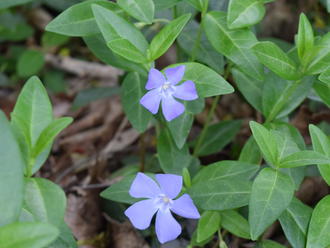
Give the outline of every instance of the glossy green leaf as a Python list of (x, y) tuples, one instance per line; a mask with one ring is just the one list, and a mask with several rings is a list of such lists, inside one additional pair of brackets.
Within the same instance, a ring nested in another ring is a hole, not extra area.
[(318, 79), (328, 85), (330, 84), (330, 68), (322, 72), (318, 78)]
[(90, 50), (92, 51), (95, 56), (105, 63), (125, 70), (128, 71), (138, 72), (139, 74), (146, 75), (147, 73), (145, 68), (144, 68), (139, 64), (137, 64), (122, 57), (113, 52), (106, 44), (106, 43), (102, 35), (95, 35), (91, 36), (83, 37), (84, 42), (85, 42), (89, 49)]
[(33, 1), (34, 0), (2, 0), (0, 3), (0, 9), (3, 9), (15, 6), (20, 5), (26, 4)]
[(129, 41), (125, 39), (118, 38), (118, 39), (111, 40), (111, 41), (107, 43), (108, 47), (117, 54), (128, 60), (132, 61), (136, 63), (147, 63), (147, 60), (144, 54), (138, 49)]
[[(262, 113), (262, 97), (263, 89), (265, 82), (261, 80), (259, 80), (254, 77), (249, 76), (245, 73), (244, 73), (237, 68), (233, 68), (231, 71), (235, 81), (235, 83), (238, 89), (249, 103), (257, 110)], [(266, 78), (266, 82), (268, 80), (267, 76)]]
[(233, 87), (221, 76), (213, 70), (204, 65), (197, 63), (192, 62), (190, 63), (183, 63), (171, 65), (170, 67), (175, 67), (179, 65), (185, 65), (186, 67), (185, 73), (182, 80), (183, 81), (191, 80), (195, 83), (199, 97), (209, 97), (219, 95), (229, 94), (234, 91)]
[(330, 214), (329, 216), (330, 208), (330, 196), (328, 195), (323, 198), (323, 199), (319, 201), (314, 210), (309, 224), (307, 239), (307, 243), (306, 248), (327, 248), (330, 244)]
[(228, 144), (233, 140), (240, 129), (241, 125), (241, 121), (239, 120), (232, 120), (228, 121), (223, 121), (209, 126), (204, 137), (204, 141), (203, 142), (199, 148), (197, 155), (199, 156), (203, 156), (218, 152), (220, 151)]
[(226, 210), (221, 212), (221, 227), (225, 229), (231, 233), (239, 237), (246, 239), (250, 239), (250, 231), (248, 221), (241, 215), (236, 211), (234, 210)]
[(243, 1), (239, 0), (230, 0), (229, 3), (227, 19), (228, 25), (231, 29), (247, 27), (254, 25), (261, 21), (265, 14), (265, 9), (264, 4), (262, 1), (258, 0), (247, 0)]
[(183, 0), (153, 0), (155, 6), (155, 10), (159, 11), (165, 9), (170, 8), (174, 6), (181, 1)]
[(43, 152), (48, 146), (52, 144), (57, 135), (70, 124), (72, 123), (73, 119), (70, 117), (64, 117), (52, 121), (42, 132), (39, 137), (34, 147), (33, 146), (32, 157), (34, 157), (35, 158)]
[(190, 187), (187, 192), (192, 198), (195, 204), (200, 208), (206, 210), (223, 210), (236, 208), (241, 207), (247, 205), (250, 197), (251, 188), (251, 184), (248, 180), (243, 180), (240, 178), (232, 178), (228, 180), (212, 180), (199, 182)]
[(187, 144), (180, 149), (176, 146), (173, 140), (169, 131), (164, 128), (158, 137), (157, 144), (158, 157), (162, 170), (166, 173), (178, 174), (181, 175), (183, 168), (188, 168), (192, 161), (192, 156), (190, 155), (189, 150)]
[(294, 153), (280, 160), (280, 167), (285, 168), (289, 168), (301, 166), (316, 164), (322, 164), (320, 165), (326, 164), (324, 165), (330, 164), (330, 157), (322, 154), (318, 152), (310, 151), (301, 151)]
[(31, 157), (32, 147), (34, 147), (42, 131), (52, 122), (53, 118), (52, 107), (46, 91), (39, 78), (34, 76), (29, 79), (25, 84), (18, 98), (14, 109), (11, 115), (11, 123), (13, 127), (21, 149), (26, 165), (33, 166), (32, 173), (39, 169), (46, 159), (49, 149), (36, 158), (35, 162), (31, 161)]
[(24, 165), (22, 157), (19, 148), (18, 144), (13, 134), (9, 123), (7, 119), (2, 111), (0, 111), (0, 159), (1, 163), (0, 168), (0, 201), (4, 204), (0, 204), (0, 226), (8, 224), (16, 220), (21, 210), (23, 200), (24, 184), (23, 171)]
[(316, 42), (313, 49), (311, 53), (313, 56), (311, 60), (306, 69), (306, 73), (312, 75), (321, 73), (326, 70), (329, 66), (330, 60), (330, 33), (325, 34), (321, 39)]
[(69, 41), (69, 37), (67, 36), (62, 35), (57, 33), (49, 32), (44, 32), (42, 35), (41, 39), (42, 47), (48, 48), (61, 46)]
[(121, 181), (115, 183), (103, 191), (100, 194), (103, 198), (114, 201), (119, 202), (131, 204), (137, 201), (138, 200), (134, 198), (129, 195), (129, 190), (134, 179), (135, 179), (135, 175), (125, 176)]
[(194, 118), (193, 114), (186, 111), (184, 113), (177, 118), (167, 123), (167, 125), (174, 141), (177, 147), (180, 149), (185, 145), (186, 141), (187, 138), (190, 132), (193, 122)]
[(144, 132), (147, 129), (149, 121), (152, 119), (152, 114), (145, 108), (140, 104), (140, 100), (146, 92), (145, 88), (146, 78), (142, 77), (137, 73), (132, 72), (127, 75), (124, 80), (122, 85), (121, 92), (121, 100), (123, 107), (125, 113), (132, 126), (140, 132)]
[(308, 206), (304, 204), (294, 197), (293, 199), (288, 207), (282, 214), (279, 219), (283, 230), (286, 236), (293, 248), (301, 248), (305, 247), (306, 241), (307, 230), (310, 219), (312, 213), (312, 209)]
[(215, 49), (220, 53), (226, 56), (230, 60), (234, 62), (243, 72), (249, 75), (254, 78), (261, 80), (263, 79), (263, 66), (259, 62), (257, 58), (251, 50), (251, 47), (257, 43), (257, 39), (252, 32), (246, 29), (236, 30), (231, 30), (227, 27), (226, 14), (225, 12), (212, 11), (205, 15), (203, 22), (203, 27), (209, 40)]
[(238, 178), (246, 180), (250, 178), (255, 175), (259, 168), (259, 165), (242, 162), (238, 161), (225, 160), (218, 162), (214, 163), (202, 168), (198, 174), (194, 178), (194, 183), (203, 182), (210, 180), (229, 180), (234, 178)]
[(276, 140), (274, 136), (263, 126), (257, 122), (251, 121), (250, 123), (250, 127), (253, 134), (253, 136), (261, 151), (266, 161), (271, 164), (276, 165), (277, 165), (278, 154), (278, 150)]
[[(316, 93), (320, 98), (324, 104), (326, 104), (329, 108), (330, 106), (330, 97), (329, 99), (330, 91), (330, 85), (329, 81), (326, 83), (320, 81), (316, 81), (313, 86), (314, 89)], [(320, 77), (320, 79), (322, 75), (321, 73)]]
[[(304, 77), (300, 82), (294, 82), (288, 81), (278, 76), (271, 72), (270, 71), (267, 75), (264, 85), (262, 97), (262, 111), (266, 118), (273, 120), (282, 118), (288, 115), (303, 102), (310, 93), (314, 81), (312, 77)], [(296, 84), (294, 90), (290, 96), (286, 97), (286, 93), (292, 89), (292, 84)]]
[(98, 5), (92, 4), (92, 9), (98, 26), (107, 44), (115, 40), (120, 39), (124, 39), (126, 40), (143, 54), (145, 54), (148, 47), (148, 43), (143, 35), (134, 25), (130, 23), (120, 16), (115, 12), (109, 9), (107, 9)]
[(28, 77), (38, 73), (41, 69), (43, 66), (45, 62), (43, 53), (39, 51), (35, 50), (27, 50), (19, 57), (16, 68), (17, 72), (20, 77)]
[(0, 228), (0, 233), (1, 247), (6, 248), (41, 248), (48, 247), (49, 244), (54, 241), (59, 234), (58, 229), (52, 225), (47, 223), (35, 222), (29, 222), (21, 223), (17, 222), (5, 226)]
[(246, 162), (256, 164), (260, 164), (262, 160), (262, 155), (258, 146), (258, 145), (253, 137), (254, 136), (250, 136), (248, 140), (244, 145), (242, 149), (239, 157), (239, 161), (244, 162)]
[(155, 36), (152, 40), (150, 44), (150, 53), (149, 60), (152, 61), (158, 58), (165, 53), (168, 49), (173, 43), (180, 33), (189, 20), (191, 16), (191, 14), (185, 14), (175, 19), (169, 23), (158, 33)]
[(314, 44), (314, 38), (313, 29), (308, 19), (304, 13), (301, 13), (300, 15), (298, 31), (297, 40), (298, 55), (300, 59), (303, 63), (308, 62), (307, 58), (306, 56), (312, 51)]
[[(309, 129), (312, 141), (313, 147), (315, 151), (327, 156), (328, 157), (330, 157), (330, 140), (325, 133), (322, 132), (317, 126), (310, 124)], [(328, 164), (318, 164), (318, 168), (324, 180), (330, 185), (330, 163), (326, 163)]]
[(284, 246), (274, 241), (270, 240), (264, 240), (260, 242), (259, 242), (255, 248), (286, 248), (286, 246)]
[(220, 225), (220, 219), (221, 221), (220, 215), (218, 212), (214, 211), (205, 211), (201, 216), (201, 217), (198, 222), (197, 231), (197, 242), (201, 242), (208, 239), (210, 237), (219, 229)]
[(251, 239), (256, 240), (282, 213), (289, 205), (292, 199), (295, 188), (295, 186), (291, 178), (287, 175), (269, 168), (264, 168), (258, 175), (253, 183), (252, 188), (251, 196), (249, 206), (249, 219)]
[(149, 24), (152, 23), (154, 15), (155, 8), (154, 4), (152, 0), (133, 0), (135, 1), (129, 0), (118, 0), (117, 2), (119, 6), (132, 16), (138, 20)]
[[(195, 53), (196, 61), (201, 62), (209, 66), (214, 70), (223, 75), (224, 67), (225, 63), (223, 55), (215, 51), (215, 50), (211, 44), (208, 40), (204, 32), (202, 32), (200, 43), (198, 47), (196, 54)], [(180, 46), (185, 53), (189, 56), (191, 56), (195, 47), (196, 40), (198, 35), (199, 24), (196, 20), (191, 20), (184, 28), (180, 34), (177, 40)]]
[(46, 30), (52, 32), (61, 34), (69, 36), (87, 36), (99, 33), (100, 32), (95, 21), (93, 13), (91, 7), (92, 3), (98, 5), (110, 10), (117, 11), (118, 13), (118, 8), (115, 3), (103, 0), (89, 0), (72, 6), (68, 8), (53, 20), (46, 26)]
[(285, 79), (291, 80), (295, 80), (301, 78), (297, 70), (297, 66), (294, 61), (289, 58), (287, 54), (282, 51), (276, 44), (268, 41), (260, 42), (253, 46), (253, 50), (260, 62), (281, 77)]
[(25, 194), (24, 199), (23, 208), (32, 215), (35, 221), (50, 223), (57, 227), (60, 227), (62, 223), (63, 223), (66, 205), (66, 199), (65, 194), (61, 188), (57, 185), (46, 179), (40, 178), (30, 178), (26, 180), (25, 189)]
[(206, 1), (202, 0), (185, 0), (190, 4), (196, 9), (200, 11), (203, 11), (204, 7)]
[(59, 226), (60, 233), (57, 239), (46, 248), (78, 248), (77, 243), (70, 229), (67, 224), (63, 221), (60, 227)]

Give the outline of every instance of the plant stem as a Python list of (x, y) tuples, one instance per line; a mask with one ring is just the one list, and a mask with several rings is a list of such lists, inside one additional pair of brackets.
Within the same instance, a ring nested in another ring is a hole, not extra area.
[(146, 148), (145, 143), (145, 132), (140, 135), (139, 143), (139, 147), (140, 165), (139, 170), (140, 172), (144, 172), (145, 168), (145, 152)]
[(282, 94), (280, 98), (281, 98), (280, 101), (277, 102), (271, 112), (267, 118), (265, 123), (268, 123), (274, 120), (283, 108), (286, 103), (287, 103), (289, 99), (292, 95), (301, 82), (301, 80), (296, 80), (295, 82), (288, 86), (284, 93)]

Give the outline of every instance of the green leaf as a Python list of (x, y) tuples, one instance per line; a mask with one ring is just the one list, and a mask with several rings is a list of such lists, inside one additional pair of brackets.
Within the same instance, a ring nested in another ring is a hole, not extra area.
[(100, 32), (95, 21), (93, 13), (91, 7), (92, 3), (117, 12), (121, 9), (119, 9), (116, 4), (108, 1), (102, 0), (89, 0), (72, 6), (68, 8), (53, 20), (46, 26), (46, 30), (52, 32), (61, 34), (69, 36), (79, 36), (77, 37), (85, 36), (89, 36)]
[(106, 44), (106, 43), (102, 35), (92, 35), (94, 36), (83, 37), (84, 42), (85, 42), (89, 49), (93, 52), (95, 56), (105, 63), (112, 66), (120, 68), (126, 71), (130, 71), (137, 72), (140, 74), (145, 75), (147, 74), (146, 69), (144, 68), (139, 64), (137, 64), (122, 57), (113, 52)]
[(52, 243), (46, 248), (77, 248), (77, 243), (70, 229), (67, 224), (63, 221), (59, 229), (60, 231), (59, 237)]
[(115, 86), (116, 87), (93, 87), (89, 88), (79, 91), (74, 100), (72, 106), (73, 109), (77, 109), (81, 107), (85, 106), (94, 101), (100, 100), (101, 99), (108, 98), (112, 96), (117, 95), (120, 93), (120, 88)]
[(247, 0), (243, 1), (239, 0), (230, 0), (228, 10), (227, 20), (229, 28), (233, 29), (238, 28), (242, 28), (251, 26), (256, 24), (261, 21), (265, 14), (265, 9), (264, 4), (262, 1), (258, 0)]
[(155, 7), (153, 1), (151, 0), (133, 0), (135, 1), (129, 0), (118, 0), (117, 2), (119, 6), (123, 9), (133, 17), (142, 22), (144, 22), (148, 24), (152, 23), (154, 16)]
[(300, 75), (297, 70), (297, 66), (294, 61), (289, 58), (287, 54), (282, 51), (276, 44), (268, 41), (263, 42), (256, 43), (252, 48), (261, 63), (263, 64), (282, 78), (290, 80), (295, 80), (300, 78)]
[(208, 239), (210, 237), (219, 229), (220, 223), (221, 218), (219, 213), (214, 211), (205, 211), (201, 216), (201, 217), (198, 222), (197, 231), (197, 242), (201, 242)]
[(312, 213), (312, 209), (308, 206), (304, 204), (294, 197), (293, 199), (288, 207), (282, 214), (279, 219), (283, 230), (286, 236), (293, 248), (298, 248), (305, 247), (307, 230), (310, 219)]
[(183, 0), (153, 0), (153, 1), (155, 5), (155, 10), (159, 11), (162, 10), (170, 8), (174, 6), (179, 2)]
[(319, 75), (318, 79), (328, 85), (330, 84), (330, 68), (324, 71)]
[(237, 208), (247, 205), (250, 197), (251, 188), (251, 184), (249, 181), (238, 178), (232, 178), (227, 180), (211, 180), (199, 182), (190, 187), (187, 192), (192, 198), (195, 204), (200, 208), (207, 210), (223, 210)]
[(312, 51), (314, 44), (314, 38), (313, 29), (308, 19), (304, 13), (301, 13), (300, 15), (298, 31), (297, 39), (297, 43), (298, 55), (303, 64), (308, 62), (308, 58), (306, 56)]
[[(329, 108), (330, 106), (330, 97), (329, 99), (330, 91), (330, 85), (329, 81), (326, 83), (320, 81), (316, 81), (313, 86), (314, 89), (318, 96), (320, 97), (324, 104), (326, 104)], [(322, 75), (321, 73), (320, 78)]]
[(318, 152), (310, 151), (300, 151), (295, 153), (294, 153), (282, 159), (281, 158), (280, 164), (279, 166), (283, 168), (289, 168), (301, 166), (316, 164), (322, 164), (320, 165), (326, 164), (324, 165), (330, 164), (330, 157), (322, 154)]
[(18, 144), (13, 134), (9, 123), (7, 119), (2, 111), (0, 111), (0, 157), (1, 164), (0, 169), (0, 202), (4, 203), (0, 205), (0, 226), (8, 224), (16, 220), (20, 213), (22, 205), (23, 200), (24, 184), (23, 171), (24, 165), (22, 157), (19, 148)]
[[(252, 106), (254, 108), (260, 112), (262, 112), (262, 96), (263, 89), (265, 82), (261, 80), (259, 80), (246, 74), (242, 72), (237, 68), (233, 68), (231, 71), (233, 75), (235, 82), (236, 85), (238, 89), (243, 95), (245, 98)], [(266, 80), (268, 80), (267, 77)]]
[(51, 32), (44, 32), (42, 35), (41, 42), (43, 47), (47, 48), (60, 46), (68, 42), (70, 37), (59, 34)]
[(33, 166), (33, 172), (39, 169), (42, 164), (46, 160), (48, 151), (38, 157), (35, 162), (31, 164), (30, 157), (32, 151), (32, 147), (34, 147), (41, 133), (53, 120), (52, 107), (46, 91), (39, 78), (34, 76), (29, 79), (25, 84), (18, 98), (14, 109), (11, 115), (11, 123), (13, 127), (27, 166)]
[[(201, 0), (185, 0), (190, 4), (196, 9), (200, 11), (203, 11), (204, 7), (205, 1)], [(200, 242), (199, 240), (198, 242)]]
[(33, 146), (32, 157), (34, 157), (35, 158), (41, 154), (48, 146), (52, 144), (58, 134), (70, 124), (72, 123), (73, 119), (70, 117), (64, 117), (52, 121), (42, 132), (39, 137), (34, 147)]
[(186, 110), (183, 114), (173, 120), (169, 122), (167, 122), (167, 125), (174, 141), (177, 147), (180, 149), (185, 145), (186, 141), (187, 138), (189, 134), (193, 123), (194, 117), (194, 115)]
[(222, 150), (223, 148), (233, 140), (240, 129), (241, 125), (241, 121), (239, 120), (231, 120), (227, 121), (223, 121), (219, 123), (212, 125), (209, 126), (207, 130), (204, 138), (204, 142), (201, 145), (199, 150), (198, 151), (197, 155), (200, 156), (204, 156), (212, 154)]
[(326, 70), (329, 66), (330, 60), (330, 33), (325, 34), (321, 39), (316, 42), (312, 51), (311, 52), (312, 55), (313, 53), (313, 57), (307, 67), (306, 72), (308, 74), (312, 75), (321, 73)]
[(152, 119), (152, 114), (140, 104), (140, 100), (145, 93), (146, 92), (144, 88), (145, 86), (145, 82), (147, 81), (145, 77), (140, 77), (138, 73), (134, 72), (127, 74), (121, 86), (121, 100), (123, 107), (125, 113), (128, 119), (131, 123), (133, 127), (142, 133), (147, 129), (149, 121)]
[(19, 58), (18, 60), (16, 69), (19, 76), (22, 77), (28, 77), (38, 73), (42, 68), (45, 62), (43, 53), (39, 51), (33, 50), (26, 50)]
[(256, 164), (260, 164), (262, 160), (262, 156), (257, 144), (253, 136), (250, 136), (248, 140), (244, 145), (242, 149), (239, 157), (239, 161), (244, 162), (246, 162)]
[(107, 44), (111, 47), (109, 43), (115, 41), (116, 47), (115, 45), (116, 50), (112, 50), (122, 56), (120, 48), (119, 50), (118, 43), (116, 45), (116, 40), (121, 39), (125, 39), (125, 46), (130, 43), (130, 50), (133, 46), (138, 50), (145, 55), (148, 47), (148, 43), (143, 35), (135, 26), (124, 19), (117, 14), (113, 11), (105, 8), (98, 5), (93, 4), (92, 8), (97, 24)]
[(65, 194), (61, 188), (57, 185), (46, 179), (40, 178), (27, 178), (25, 188), (25, 193), (23, 206), (24, 210), (31, 214), (35, 221), (37, 221), (49, 223), (57, 227), (61, 226), (64, 220), (64, 217), (66, 205), (66, 199)]
[(329, 216), (330, 208), (330, 196), (328, 195), (323, 198), (323, 199), (319, 201), (314, 210), (309, 224), (307, 239), (307, 243), (306, 248), (327, 248), (330, 244), (330, 235), (329, 237), (330, 229), (330, 214)]
[(0, 9), (4, 9), (15, 6), (20, 5), (21, 5), (34, 1), (32, 0), (2, 0), (0, 3)]
[(202, 168), (199, 173), (195, 176), (193, 182), (195, 183), (204, 182), (210, 180), (215, 180), (219, 181), (220, 180), (241, 179), (245, 180), (250, 178), (255, 175), (259, 168), (259, 165), (246, 163), (245, 162), (226, 160), (217, 162)]
[(265, 127), (258, 123), (253, 121), (250, 121), (250, 127), (253, 134), (253, 136), (259, 147), (265, 159), (269, 163), (273, 165), (277, 165), (278, 154), (278, 150), (276, 140), (274, 136)]
[(277, 219), (288, 206), (292, 199), (295, 187), (295, 186), (291, 178), (287, 175), (269, 168), (264, 168), (258, 175), (253, 183), (252, 188), (251, 196), (249, 206), (249, 221), (251, 232), (250, 232), (252, 240), (256, 240), (266, 229), (269, 226)]
[(103, 191), (100, 194), (103, 198), (114, 201), (119, 202), (131, 204), (137, 201), (137, 199), (130, 196), (129, 194), (129, 190), (134, 179), (135, 179), (135, 175), (130, 175), (125, 177), (121, 180), (120, 181), (115, 183)]
[(148, 62), (146, 58), (143, 53), (134, 46), (131, 42), (126, 39), (122, 39), (121, 38), (117, 39), (114, 39), (107, 43), (108, 47), (113, 51), (119, 55), (126, 59), (134, 62), (143, 64)]
[(183, 81), (191, 80), (195, 83), (199, 97), (204, 97), (202, 98), (209, 97), (219, 95), (229, 94), (234, 91), (233, 87), (221, 76), (213, 70), (204, 65), (197, 63), (192, 62), (190, 63), (186, 63), (174, 64), (169, 67), (175, 67), (181, 65), (186, 65), (185, 73), (182, 80)]
[[(315, 151), (327, 156), (330, 157), (330, 140), (325, 133), (322, 132), (317, 126), (310, 124), (309, 129), (312, 141), (313, 147)], [(323, 178), (327, 183), (329, 186), (330, 184), (330, 163), (326, 163), (328, 164), (318, 164), (318, 168)]]
[(157, 145), (158, 157), (162, 170), (166, 173), (178, 174), (181, 175), (183, 168), (188, 168), (192, 161), (192, 156), (190, 155), (189, 150), (187, 144), (186, 144), (180, 149), (176, 146), (168, 130), (164, 129), (158, 136)]
[(248, 222), (245, 218), (236, 211), (234, 210), (227, 210), (221, 212), (221, 227), (227, 230), (231, 233), (239, 237), (246, 239), (250, 239), (250, 230)]
[[(305, 77), (299, 82), (291, 82), (279, 77), (270, 71), (267, 75), (263, 90), (262, 99), (262, 111), (265, 117), (268, 118), (279, 119), (285, 117), (301, 104), (310, 93), (311, 89), (313, 85), (313, 77)], [(286, 94), (292, 87), (296, 87), (290, 96), (286, 98)], [(296, 84), (296, 86), (292, 86), (292, 84)]]
[(222, 12), (212, 11), (205, 15), (203, 22), (203, 27), (209, 40), (215, 49), (220, 53), (224, 55), (229, 59), (235, 63), (242, 71), (250, 76), (259, 80), (263, 80), (263, 66), (259, 62), (257, 58), (251, 50), (251, 47), (257, 43), (257, 39), (252, 32), (246, 29), (236, 30), (230, 30), (227, 26), (226, 13)]
[(52, 225), (47, 223), (31, 222), (20, 223), (16, 222), (5, 226), (0, 228), (0, 233), (1, 247), (8, 248), (41, 248), (48, 247), (49, 244), (54, 241), (59, 234), (58, 229)]
[(286, 248), (286, 246), (284, 246), (278, 243), (271, 240), (264, 240), (260, 242), (259, 242), (255, 248)]
[[(201, 62), (209, 66), (214, 70), (221, 74), (224, 72), (224, 67), (225, 63), (224, 58), (220, 53), (216, 52), (212, 45), (208, 40), (204, 32), (202, 32), (201, 37), (200, 43), (197, 50), (196, 55), (196, 61)], [(185, 53), (189, 56), (191, 55), (194, 49), (196, 41), (198, 35), (199, 23), (193, 19), (184, 27), (177, 40), (180, 46)]]
[(189, 20), (191, 16), (191, 14), (185, 14), (173, 20), (164, 27), (152, 40), (150, 44), (150, 55), (149, 60), (152, 61), (158, 58), (165, 53), (168, 49), (173, 43)]

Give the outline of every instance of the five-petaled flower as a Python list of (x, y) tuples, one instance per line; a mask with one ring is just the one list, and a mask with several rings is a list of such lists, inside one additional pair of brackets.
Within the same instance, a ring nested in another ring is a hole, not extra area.
[(157, 237), (160, 242), (163, 243), (176, 239), (181, 232), (181, 227), (171, 214), (171, 211), (178, 215), (187, 218), (196, 219), (200, 218), (200, 215), (192, 200), (188, 194), (183, 194), (180, 198), (176, 199), (182, 188), (182, 177), (177, 175), (169, 174), (156, 174), (155, 176), (158, 184), (149, 177), (142, 173), (138, 173), (131, 186), (129, 193), (132, 197), (139, 198), (148, 198), (148, 199), (137, 202), (128, 208), (125, 212), (125, 214), (136, 228), (143, 230), (149, 227), (153, 216), (157, 212), (155, 224)]
[(185, 71), (185, 66), (181, 65), (173, 68), (169, 68), (165, 70), (165, 77), (161, 72), (154, 68), (150, 69), (149, 73), (148, 80), (145, 87), (149, 91), (141, 98), (140, 103), (147, 109), (152, 113), (155, 114), (158, 112), (160, 103), (161, 103), (164, 116), (167, 121), (170, 121), (181, 115), (185, 109), (184, 105), (176, 100), (175, 98), (188, 101), (197, 99), (198, 97), (194, 82), (189, 80), (184, 82), (178, 86), (178, 84), (182, 79), (184, 75)]

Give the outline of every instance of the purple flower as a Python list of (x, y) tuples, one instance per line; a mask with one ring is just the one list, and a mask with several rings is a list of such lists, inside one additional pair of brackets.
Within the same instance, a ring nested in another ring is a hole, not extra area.
[(156, 174), (157, 183), (149, 177), (142, 173), (138, 173), (131, 186), (129, 193), (132, 197), (139, 198), (149, 198), (138, 202), (128, 208), (125, 212), (125, 214), (136, 228), (143, 230), (149, 227), (153, 216), (157, 212), (155, 224), (157, 237), (161, 244), (176, 239), (181, 232), (181, 227), (171, 214), (171, 211), (178, 215), (187, 218), (196, 219), (200, 218), (200, 215), (192, 200), (188, 194), (184, 194), (176, 200), (173, 199), (180, 193), (182, 186), (182, 177), (177, 175), (169, 174)]
[(198, 98), (197, 92), (193, 81), (186, 81), (179, 85), (176, 85), (182, 80), (185, 70), (185, 66), (181, 65), (173, 68), (169, 68), (165, 70), (166, 77), (159, 71), (155, 68), (150, 69), (147, 83), (145, 88), (149, 91), (141, 98), (140, 103), (153, 114), (156, 114), (158, 111), (160, 102), (162, 106), (162, 110), (166, 120), (170, 121), (174, 119), (183, 113), (185, 108), (184, 105), (176, 100), (174, 99), (177, 98), (183, 100), (194, 100)]

